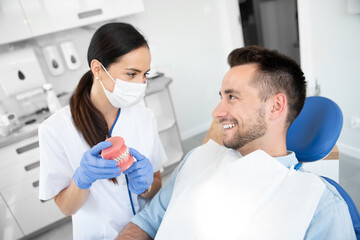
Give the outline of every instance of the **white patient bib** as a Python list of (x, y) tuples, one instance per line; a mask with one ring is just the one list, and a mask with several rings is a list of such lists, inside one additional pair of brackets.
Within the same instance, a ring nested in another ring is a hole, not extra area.
[(172, 197), (155, 239), (163, 240), (220, 239), (233, 239), (280, 240), (303, 239), (326, 185), (315, 174), (302, 172), (287, 168), (278, 161), (261, 150), (256, 151), (242, 158), (238, 151), (225, 148), (210, 140), (208, 143), (194, 150), (183, 166), (177, 177)]

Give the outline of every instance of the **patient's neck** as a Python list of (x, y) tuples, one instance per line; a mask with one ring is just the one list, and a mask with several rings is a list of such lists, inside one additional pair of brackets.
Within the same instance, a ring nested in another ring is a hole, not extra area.
[(268, 154), (273, 157), (278, 157), (285, 156), (287, 155), (286, 140), (287, 139), (281, 139), (283, 140), (263, 141), (257, 141), (255, 140), (245, 145), (239, 149), (237, 150), (242, 154), (240, 155), (245, 156), (248, 154), (257, 150), (262, 150)]

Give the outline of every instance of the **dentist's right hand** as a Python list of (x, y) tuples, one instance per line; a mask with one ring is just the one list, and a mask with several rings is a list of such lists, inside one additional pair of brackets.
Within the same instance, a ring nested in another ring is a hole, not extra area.
[(84, 153), (79, 166), (76, 170), (73, 177), (75, 183), (79, 188), (83, 189), (87, 189), (91, 187), (92, 183), (99, 179), (105, 179), (114, 178), (118, 177), (121, 173), (121, 169), (117, 165), (117, 161), (104, 159), (98, 154), (105, 148), (112, 146), (110, 141), (103, 141), (94, 146), (89, 150)]

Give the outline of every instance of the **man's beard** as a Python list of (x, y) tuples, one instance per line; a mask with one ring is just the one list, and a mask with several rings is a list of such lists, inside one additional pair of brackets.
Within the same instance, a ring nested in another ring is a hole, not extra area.
[[(231, 148), (235, 150), (237, 150), (249, 143), (261, 137), (265, 134), (267, 127), (265, 120), (265, 113), (264, 108), (260, 108), (257, 115), (255, 119), (246, 119), (247, 123), (252, 125), (246, 125), (242, 132), (238, 131), (233, 138), (227, 141), (224, 139), (223, 143), (225, 147)], [(240, 128), (240, 127), (236, 121), (238, 128)]]

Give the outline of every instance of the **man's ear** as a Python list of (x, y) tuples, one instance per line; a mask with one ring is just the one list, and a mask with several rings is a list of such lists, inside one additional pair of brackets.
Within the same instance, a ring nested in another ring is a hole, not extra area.
[(100, 77), (102, 70), (101, 64), (97, 59), (93, 59), (91, 62), (90, 67), (93, 74), (95, 78), (98, 77), (96, 78), (100, 78)]
[(270, 100), (270, 107), (269, 116), (270, 120), (274, 120), (280, 117), (285, 116), (287, 107), (287, 98), (285, 94), (281, 93), (278, 94), (273, 96), (272, 96)]

